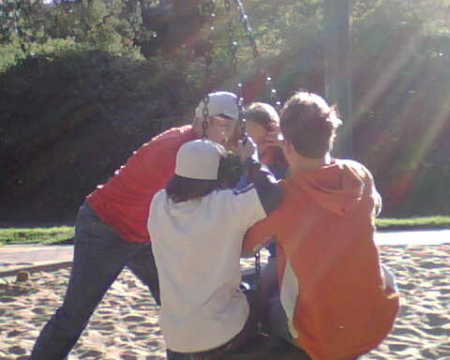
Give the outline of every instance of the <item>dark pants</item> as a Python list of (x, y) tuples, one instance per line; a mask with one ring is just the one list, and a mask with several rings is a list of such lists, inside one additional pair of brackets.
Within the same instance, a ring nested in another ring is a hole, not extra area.
[(62, 305), (42, 330), (34, 346), (31, 358), (33, 360), (61, 360), (66, 357), (79, 338), (93, 312), (111, 285), (126, 266), (147, 286), (158, 304), (160, 304), (157, 271), (150, 243), (132, 243), (124, 241), (116, 231), (101, 221), (92, 209), (85, 203), (80, 208), (76, 223), (74, 258), (68, 288)]

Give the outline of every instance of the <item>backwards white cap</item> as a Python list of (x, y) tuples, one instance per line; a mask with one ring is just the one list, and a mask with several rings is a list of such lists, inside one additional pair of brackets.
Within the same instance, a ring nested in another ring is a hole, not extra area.
[(220, 161), (221, 157), (226, 154), (225, 148), (219, 144), (209, 140), (203, 139), (189, 141), (181, 146), (177, 153), (176, 160), (175, 174), (187, 178), (203, 180), (217, 180)]
[[(237, 104), (238, 98), (234, 93), (222, 91), (221, 91), (208, 94), (209, 100), (207, 107), (209, 116), (224, 115), (238, 121), (239, 115), (239, 110)], [(203, 110), (205, 106), (205, 102), (203, 98), (202, 100), (195, 110), (195, 118), (203, 118)]]

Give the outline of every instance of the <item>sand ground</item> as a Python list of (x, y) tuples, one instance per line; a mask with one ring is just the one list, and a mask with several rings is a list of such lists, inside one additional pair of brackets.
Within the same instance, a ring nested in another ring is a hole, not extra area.
[[(364, 360), (429, 360), (433, 359), (450, 360), (450, 244), (423, 246), (380, 246), (380, 253), (383, 260), (393, 271), (396, 275), (402, 298), (401, 311), (392, 332), (384, 342), (376, 349), (364, 356)], [(165, 345), (158, 324), (158, 309), (147, 290), (130, 271), (124, 270), (108, 292), (93, 316), (79, 341), (71, 353), (69, 360), (87, 359), (116, 360), (165, 360)], [(50, 272), (38, 272), (31, 275), (30, 282), (16, 283), (14, 278), (0, 278), (0, 360), (27, 359), (39, 331), (61, 303), (68, 281), (70, 269), (62, 269)], [(243, 268), (252, 266), (252, 260), (247, 260), (242, 263)]]

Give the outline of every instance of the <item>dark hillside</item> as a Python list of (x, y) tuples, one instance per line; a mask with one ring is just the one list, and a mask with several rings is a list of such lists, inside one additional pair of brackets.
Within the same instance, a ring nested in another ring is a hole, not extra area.
[(71, 222), (82, 199), (100, 183), (104, 182), (127, 158), (133, 151), (148, 139), (173, 123), (184, 121), (181, 115), (189, 111), (188, 103), (194, 103), (195, 91), (189, 88), (182, 73), (160, 65), (114, 56), (98, 51), (69, 55), (52, 61), (42, 58), (32, 58), (12, 70), (1, 75), (0, 82), (0, 118), (1, 150), (0, 165), (3, 175), (0, 179), (0, 191), (2, 202), (0, 209), (0, 223), (56, 222)]

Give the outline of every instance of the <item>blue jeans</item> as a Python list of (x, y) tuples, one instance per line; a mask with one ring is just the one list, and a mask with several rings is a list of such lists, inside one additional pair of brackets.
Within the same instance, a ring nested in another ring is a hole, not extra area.
[(159, 287), (156, 267), (150, 243), (133, 243), (124, 241), (115, 230), (100, 219), (86, 202), (80, 208), (76, 221), (74, 257), (68, 288), (62, 305), (43, 328), (34, 346), (31, 357), (32, 360), (61, 360), (65, 358), (77, 341), (87, 324), (90, 317), (111, 285), (126, 266), (149, 288), (158, 305), (160, 304)]

